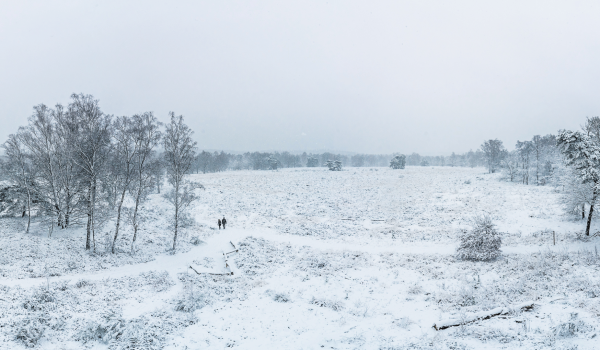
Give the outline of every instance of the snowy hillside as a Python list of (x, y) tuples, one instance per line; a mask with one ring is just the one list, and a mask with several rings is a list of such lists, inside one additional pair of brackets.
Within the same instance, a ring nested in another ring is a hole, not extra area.
[[(142, 209), (143, 220), (134, 254), (130, 247), (133, 230), (126, 224), (117, 243), (117, 254), (110, 254), (108, 236), (114, 228), (110, 222), (95, 236), (95, 253), (85, 252), (85, 227), (54, 229), (48, 238), (48, 223), (34, 220), (30, 234), (24, 234), (25, 218), (2, 218), (0, 228), (0, 349), (22, 349), (28, 346), (44, 349), (226, 349), (484, 349), (509, 348), (552, 349), (597, 349), (600, 342), (600, 238), (578, 239), (585, 223), (564, 215), (559, 203), (560, 191), (550, 186), (528, 186), (500, 181), (497, 174), (487, 174), (483, 168), (411, 167), (398, 171), (387, 168), (347, 168), (335, 173), (322, 168), (304, 168), (273, 171), (236, 171), (188, 176), (206, 187), (193, 205), (175, 254), (169, 252), (173, 237), (169, 229), (170, 205), (160, 194), (152, 194)], [(478, 262), (457, 260), (454, 255), (460, 231), (469, 229), (472, 216), (486, 212), (502, 234), (502, 256), (494, 261)], [(227, 217), (227, 228), (219, 231), (216, 220)], [(452, 325), (436, 331), (434, 325)]]

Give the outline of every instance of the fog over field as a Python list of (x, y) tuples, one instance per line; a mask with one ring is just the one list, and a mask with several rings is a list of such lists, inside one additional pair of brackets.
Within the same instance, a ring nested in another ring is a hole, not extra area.
[(151, 1), (55, 2), (9, 1), (0, 3), (0, 141), (0, 349), (387, 349), (598, 349), (600, 330), (600, 231), (597, 203), (600, 191), (599, 36), (600, 5), (594, 2), (435, 3), (335, 1), (167, 2)]

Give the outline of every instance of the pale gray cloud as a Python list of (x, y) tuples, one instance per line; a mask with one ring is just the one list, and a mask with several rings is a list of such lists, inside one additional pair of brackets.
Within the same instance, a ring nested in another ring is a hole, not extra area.
[(0, 136), (2, 140), (24, 122), (35, 104), (67, 103), (71, 92), (86, 92), (99, 98), (104, 111), (120, 115), (152, 110), (164, 121), (169, 110), (185, 115), (202, 148), (236, 150), (301, 150), (326, 149), (375, 153), (418, 151), (423, 154), (444, 154), (477, 148), (485, 138), (501, 138), (510, 149), (517, 139), (529, 139), (534, 134), (554, 133), (561, 128), (577, 128), (587, 116), (600, 115), (600, 2), (502, 1), (441, 1), (437, 2), (373, 1), (46, 1), (3, 1), (0, 5)]

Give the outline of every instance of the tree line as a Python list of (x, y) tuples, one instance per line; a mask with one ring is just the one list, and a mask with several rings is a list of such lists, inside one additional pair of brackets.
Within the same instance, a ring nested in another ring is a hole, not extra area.
[[(230, 170), (272, 170), (280, 168), (319, 167), (328, 167), (329, 162), (340, 162), (343, 166), (362, 167), (386, 167), (390, 165), (390, 161), (400, 154), (365, 154), (345, 155), (328, 152), (320, 153), (309, 153), (295, 154), (288, 152), (248, 152), (241, 154), (234, 154), (221, 151), (202, 151), (197, 154), (193, 167), (194, 173), (212, 173)], [(406, 157), (406, 164), (412, 166), (428, 166), (471, 167), (484, 166), (484, 156), (481, 150), (459, 154), (453, 153), (449, 156), (422, 156), (415, 152)]]
[(517, 141), (514, 150), (508, 151), (500, 140), (496, 139), (486, 141), (480, 146), (484, 162), (489, 173), (502, 172), (505, 180), (522, 184), (540, 186), (550, 184), (556, 187), (562, 194), (562, 203), (567, 213), (574, 215), (582, 220), (587, 219), (585, 235), (589, 236), (595, 207), (600, 193), (600, 117), (588, 118), (580, 131), (561, 130), (557, 135), (549, 134), (544, 136), (538, 135), (533, 136), (531, 140)]

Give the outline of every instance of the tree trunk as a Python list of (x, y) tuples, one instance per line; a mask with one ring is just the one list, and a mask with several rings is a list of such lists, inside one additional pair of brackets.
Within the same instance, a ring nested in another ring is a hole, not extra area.
[[(590, 229), (591, 223), (594, 207), (593, 203), (592, 205), (590, 207), (588, 215), (587, 225), (586, 230), (586, 236), (589, 236)], [(595, 201), (592, 202), (594, 203)]]
[(582, 220), (585, 219), (585, 204), (582, 204), (582, 213), (581, 211), (582, 216)]
[(29, 189), (27, 192), (28, 197), (27, 206), (28, 216), (28, 220), (26, 232), (28, 234), (30, 229), (31, 215), (31, 197)]
[(88, 219), (86, 231), (86, 250), (91, 250), (91, 239), (94, 212), (94, 206), (96, 185), (95, 178), (91, 183), (89, 191), (88, 210)]
[(113, 255), (115, 252), (115, 246), (119, 231), (121, 214), (122, 206), (126, 192), (125, 188), (122, 193), (120, 201), (118, 207), (115, 233), (112, 245), (112, 249), (111, 250)]
[(137, 219), (137, 213), (140, 201), (142, 185), (140, 183), (138, 190), (138, 192), (136, 198), (136, 203), (134, 211), (133, 219), (133, 223), (134, 233), (131, 246), (131, 252), (133, 253), (134, 249), (134, 245), (136, 241), (137, 235), (138, 226)]
[(174, 232), (173, 251), (175, 251), (176, 245), (176, 241), (178, 233), (178, 229), (179, 199), (179, 184), (177, 183), (175, 187), (175, 191), (174, 195), (175, 195), (174, 201), (175, 205), (175, 213)]

